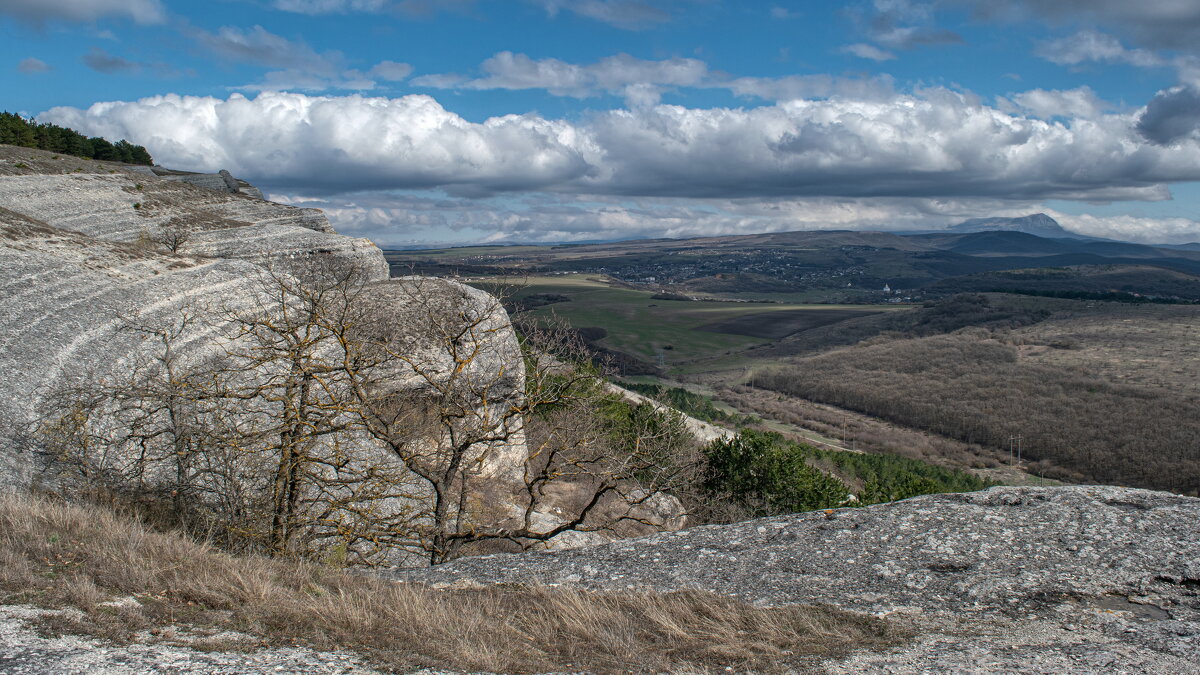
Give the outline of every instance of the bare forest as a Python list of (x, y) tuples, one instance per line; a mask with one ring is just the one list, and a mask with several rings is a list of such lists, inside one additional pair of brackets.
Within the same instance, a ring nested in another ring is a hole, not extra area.
[[(764, 369), (749, 378), (750, 385), (877, 416), (886, 420), (1003, 452), (1019, 439), (1021, 456), (1029, 472), (1074, 482), (1099, 482), (1169, 490), (1191, 495), (1200, 491), (1200, 402), (1193, 392), (1120, 382), (1096, 373), (1100, 368), (1057, 363), (1052, 359), (1023, 357), (1022, 336), (969, 329), (952, 334), (910, 339), (880, 340), (792, 361), (788, 365)], [(1057, 346), (1039, 346), (1034, 352), (1078, 350), (1081, 346), (1061, 341)]]

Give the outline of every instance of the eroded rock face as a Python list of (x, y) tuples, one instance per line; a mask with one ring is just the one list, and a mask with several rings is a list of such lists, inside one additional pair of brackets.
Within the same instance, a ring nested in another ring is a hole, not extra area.
[[(359, 269), (366, 286), (355, 298), (374, 331), (367, 343), (387, 342), (396, 358), (380, 362), (387, 373), (373, 379), (390, 392), (404, 392), (417, 406), (445, 404), (450, 379), (469, 400), (451, 401), (469, 411), (459, 425), (480, 427), (466, 457), (480, 513), (501, 522), (522, 509), (527, 451), (518, 402), (524, 394), (524, 359), (506, 312), (494, 297), (454, 281), (413, 277), (391, 280), (381, 251), (368, 241), (334, 234), (322, 212), (272, 203), (231, 191), (232, 176), (215, 176), (221, 183), (202, 187), (147, 171), (0, 145), (0, 326), (0, 366), (9, 376), (0, 396), (0, 487), (27, 487), (52, 460), (45, 451), (47, 433), (37, 431), (39, 419), (52, 425), (67, 413), (54, 394), (75, 387), (122, 382), (136, 366), (143, 373), (162, 346), (145, 330), (130, 330), (133, 325), (160, 329), (176, 323), (184, 310), (201, 316), (171, 349), (184, 365), (248, 351), (231, 342), (231, 321), (240, 312), (271, 305), (272, 275), (291, 277), (332, 267)], [(682, 506), (666, 494), (638, 498), (634, 514), (651, 525), (609, 536), (623, 536), (682, 526)], [(397, 458), (358, 426), (345, 440), (370, 462), (393, 467)], [(449, 447), (449, 430), (435, 423), (429, 435), (416, 437), (423, 448)], [(99, 415), (106, 438), (124, 425), (109, 411)], [(407, 500), (428, 497), (428, 484), (401, 489)], [(564, 522), (551, 510), (537, 513), (548, 529)], [(118, 473), (142, 470), (123, 461), (125, 449), (113, 463)], [(615, 503), (600, 510), (618, 519), (626, 505)]]
[(720, 526), (707, 526), (575, 550), (462, 559), (430, 570), (402, 574), (404, 579), (441, 585), (511, 583), (564, 584), (599, 590), (701, 588), (767, 605), (819, 603), (886, 616), (906, 617), (925, 635), (905, 651), (890, 655), (862, 655), (829, 670), (838, 672), (1082, 672), (1200, 672), (1200, 499), (1117, 486), (1036, 488), (1001, 487), (975, 493), (924, 496), (890, 504), (805, 513)]
[[(489, 295), (448, 280), (389, 280), (386, 261), (371, 241), (336, 235), (320, 210), (295, 208), (224, 191), (213, 190), (105, 164), (0, 145), (0, 327), (0, 365), (7, 375), (0, 396), (0, 487), (28, 486), (38, 466), (39, 443), (33, 432), (42, 401), (56, 389), (123, 376), (153, 348), (144, 334), (129, 330), (129, 324), (170, 325), (185, 307), (218, 315), (253, 306), (266, 268), (285, 273), (315, 266), (350, 266), (362, 271), (372, 299), (391, 320), (386, 332), (394, 339), (423, 347), (414, 360), (433, 370), (452, 368), (443, 349), (440, 353), (414, 302), (437, 303), (443, 315), (461, 314), (480, 317), (485, 345), (471, 372), (495, 379), (490, 395), (497, 404), (522, 393), (523, 381), (520, 352), (506, 313)], [(219, 321), (205, 321), (190, 329), (176, 352), (181, 359), (195, 361), (212, 352), (223, 329)], [(518, 433), (492, 450), (495, 474), (517, 472), (526, 449)], [(174, 252), (160, 234), (169, 227), (185, 234)], [(411, 386), (406, 375), (397, 374), (394, 387)]]
[(138, 336), (122, 329), (123, 317), (139, 316), (150, 323), (177, 315), (184, 303), (208, 301), (223, 302), (235, 300), (259, 268), (247, 261), (170, 258), (146, 253), (128, 245), (92, 240), (84, 236), (32, 222), (14, 213), (0, 210), (0, 325), (5, 326), (0, 342), (0, 367), (4, 367), (6, 387), (0, 394), (0, 485), (28, 486), (35, 466), (36, 441), (30, 437), (41, 399), (59, 386), (126, 372), (142, 347)]
[(336, 234), (321, 211), (284, 205), (221, 189), (227, 183), (221, 175), (213, 175), (215, 185), (203, 187), (121, 166), (73, 158), (55, 159), (52, 153), (0, 146), (0, 208), (23, 214), (58, 229), (75, 232), (100, 241), (159, 245), (165, 229), (186, 235), (174, 253), (206, 257), (247, 259), (259, 263), (272, 259), (293, 260), (319, 253), (351, 259), (378, 280), (388, 279), (388, 267), (379, 250), (370, 241)]

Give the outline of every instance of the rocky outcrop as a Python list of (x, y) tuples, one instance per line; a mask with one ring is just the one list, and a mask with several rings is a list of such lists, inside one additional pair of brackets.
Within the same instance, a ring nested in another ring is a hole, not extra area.
[[(122, 376), (146, 356), (146, 337), (128, 329), (131, 317), (145, 325), (167, 325), (187, 305), (231, 311), (254, 303), (264, 267), (293, 272), (315, 263), (360, 268), (373, 287), (369, 294), (391, 320), (386, 332), (395, 340), (408, 341), (425, 350), (415, 359), (433, 369), (453, 367), (428, 343), (438, 336), (426, 335), (429, 323), (414, 319), (416, 297), (427, 307), (437, 302), (445, 315), (482, 315), (487, 337), (473, 370), (496, 374), (491, 400), (501, 403), (523, 390), (520, 352), (506, 314), (490, 296), (454, 282), (428, 279), (389, 280), (384, 255), (370, 241), (337, 235), (319, 210), (297, 208), (130, 171), (126, 167), (0, 145), (0, 327), (0, 363), (7, 384), (0, 393), (0, 486), (28, 486), (38, 462), (38, 440), (32, 436), (40, 405), (50, 393), (68, 385)], [(223, 329), (215, 323), (192, 332), (179, 350), (180, 358), (197, 360), (216, 347), (210, 339)], [(518, 433), (490, 453), (513, 472), (526, 451)], [(407, 386), (401, 373), (394, 386)]]
[[(149, 673), (169, 673), (173, 675), (254, 674), (302, 673), (328, 675), (381, 675), (380, 671), (368, 667), (358, 655), (345, 652), (319, 651), (301, 646), (260, 649), (252, 636), (232, 632), (191, 634), (187, 628), (149, 631), (135, 635), (133, 644), (123, 645), (77, 635), (48, 636), (37, 629), (37, 622), (56, 619), (69, 621), (79, 610), (47, 610), (24, 606), (0, 605), (0, 671), (6, 675), (62, 675), (66, 674), (141, 675)], [(229, 651), (215, 650), (208, 646), (217, 643)]]
[[(388, 372), (372, 377), (392, 395), (400, 391), (414, 410), (425, 404), (479, 406), (462, 424), (479, 426), (464, 462), (489, 496), (478, 510), (499, 521), (522, 514), (527, 450), (520, 416), (509, 413), (524, 392), (524, 359), (506, 313), (494, 297), (454, 281), (413, 277), (390, 279), (382, 252), (369, 241), (336, 235), (321, 212), (272, 203), (227, 190), (211, 189), (120, 166), (0, 146), (0, 326), (0, 363), (10, 383), (0, 394), (0, 487), (32, 485), (41, 468), (52, 464), (39, 423), (57, 424), (73, 403), (53, 397), (58, 392), (121, 380), (135, 369), (154, 369), (156, 342), (130, 325), (165, 327), (177, 322), (185, 306), (205, 315), (171, 351), (183, 363), (199, 363), (209, 357), (247, 351), (233, 346), (229, 321), (238, 311), (270, 303), (265, 269), (284, 276), (332, 267), (361, 269), (368, 285), (356, 297), (371, 344), (389, 343)], [(675, 529), (682, 525), (682, 505), (664, 494), (638, 496), (637, 520)], [(351, 423), (347, 441), (368, 462), (411, 477), (377, 441)], [(142, 471), (121, 458), (140, 453), (136, 448), (109, 453), (117, 473)], [(427, 499), (429, 486), (418, 484), (395, 489), (409, 500)], [(536, 513), (538, 524), (550, 530), (563, 520), (549, 507)], [(419, 436), (422, 447), (448, 447), (449, 438)], [(458, 390), (452, 397), (439, 388), (452, 377)], [(106, 430), (121, 427), (121, 422), (101, 422)], [(562, 497), (580, 486), (562, 485)], [(551, 543), (569, 546), (570, 536)], [(397, 511), (419, 511), (395, 503)]]
[[(150, 244), (160, 242), (165, 231), (182, 234), (175, 253), (213, 258), (235, 258), (261, 262), (272, 259), (294, 259), (315, 253), (347, 258), (368, 269), (375, 279), (388, 279), (388, 267), (379, 250), (370, 241), (336, 234), (321, 210), (288, 206), (221, 189), (211, 189), (146, 173), (127, 166), (69, 158), (35, 150), (0, 146), (0, 208), (28, 216), (55, 228), (78, 233), (99, 241)], [(225, 187), (227, 179), (215, 174), (215, 180)]]
[(821, 603), (909, 622), (920, 634), (913, 644), (892, 654), (861, 654), (827, 666), (829, 672), (1200, 672), (1200, 499), (1118, 487), (999, 488), (976, 493), (932, 495), (890, 504), (806, 513), (721, 526), (707, 526), (576, 550), (464, 559), (426, 571), (397, 573), (399, 579), (454, 586), (506, 583), (569, 585), (598, 590), (702, 588), (766, 605)]
[(129, 170), (146, 175), (151, 175), (174, 181), (186, 183), (200, 187), (235, 194), (241, 194), (260, 199), (264, 198), (261, 190), (245, 181), (236, 178), (228, 171), (223, 169), (215, 174), (198, 173), (173, 170), (158, 166), (129, 166)]

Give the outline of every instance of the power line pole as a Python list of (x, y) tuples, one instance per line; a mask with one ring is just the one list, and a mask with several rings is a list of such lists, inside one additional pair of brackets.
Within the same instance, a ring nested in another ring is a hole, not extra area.
[(1023, 437), (1023, 434), (1017, 434), (1017, 462), (1019, 466), (1021, 463), (1021, 445)]

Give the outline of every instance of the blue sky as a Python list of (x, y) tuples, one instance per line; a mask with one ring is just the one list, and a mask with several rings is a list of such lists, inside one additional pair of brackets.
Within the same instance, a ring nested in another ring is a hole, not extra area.
[(1152, 242), (1200, 241), (1200, 3), (1190, 0), (865, 0), (858, 2), (733, 2), (726, 0), (278, 0), (190, 2), (159, 0), (3, 0), (0, 4), (0, 78), (4, 108), (107, 137), (144, 144), (164, 166), (205, 171), (227, 168), (282, 201), (325, 209), (339, 230), (391, 245), (493, 241), (555, 241), (720, 234), (817, 228), (906, 230), (940, 227), (970, 217), (1048, 212), (1079, 233)]

